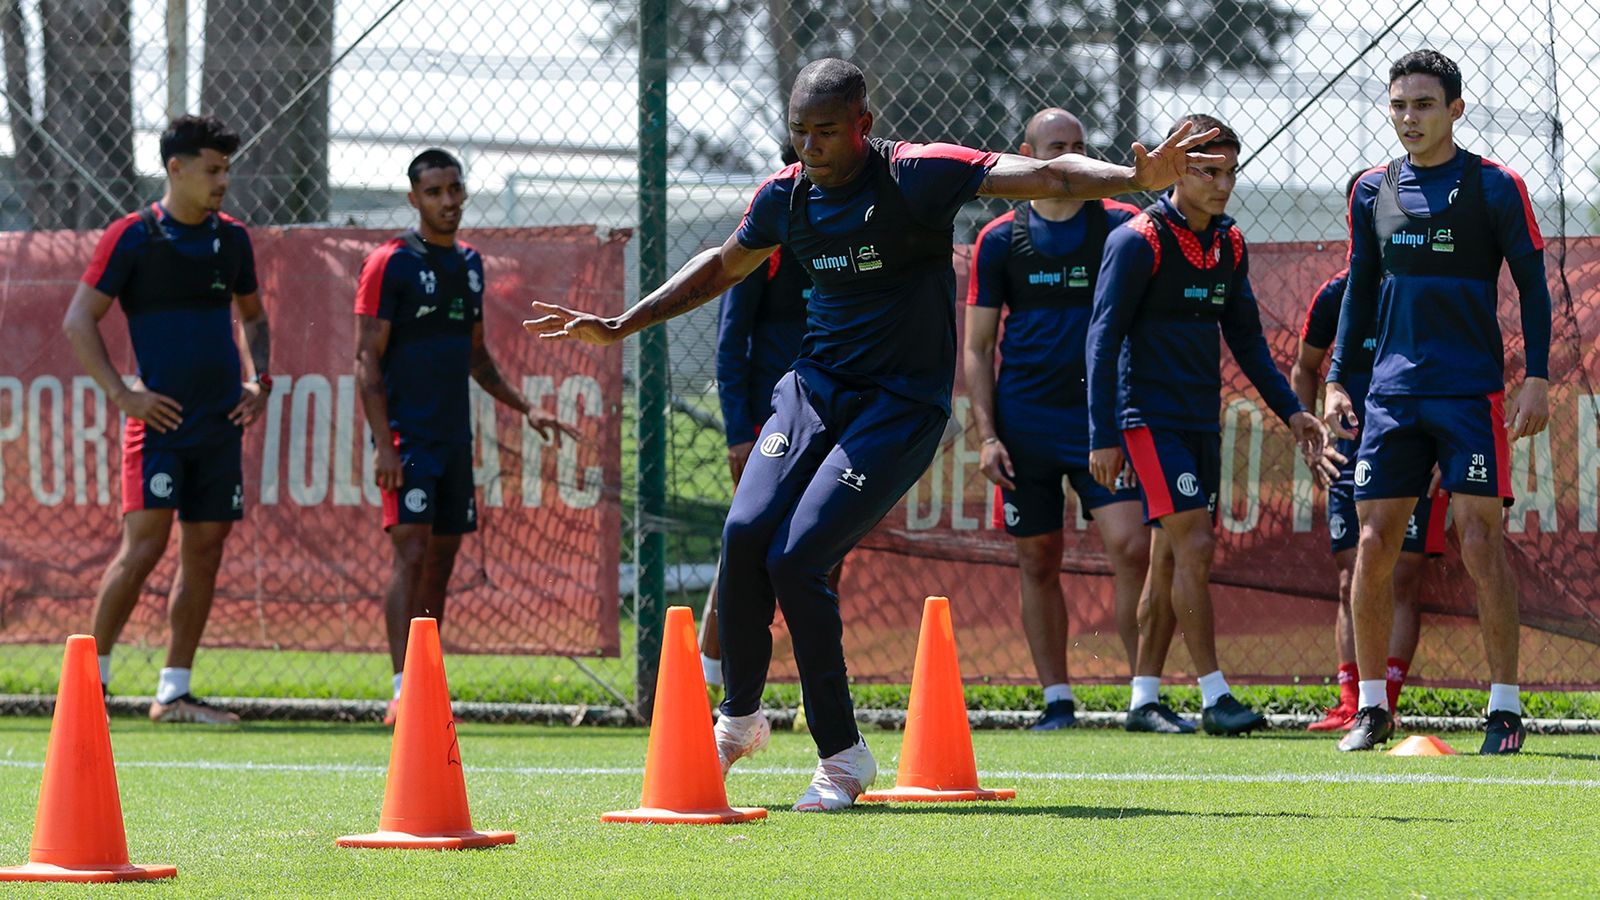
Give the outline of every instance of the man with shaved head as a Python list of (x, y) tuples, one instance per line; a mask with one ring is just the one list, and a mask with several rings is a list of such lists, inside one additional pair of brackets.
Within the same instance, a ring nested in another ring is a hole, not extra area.
[(850, 807), (876, 776), (876, 763), (856, 727), (843, 650), (841, 616), (826, 575), (888, 512), (928, 467), (948, 419), (956, 353), (952, 256), (953, 220), (960, 206), (978, 195), (1016, 199), (1094, 199), (1171, 185), (1194, 164), (1216, 159), (1190, 150), (1215, 134), (1183, 128), (1150, 152), (1135, 143), (1133, 166), (1117, 166), (1070, 153), (1048, 160), (939, 143), (922, 145), (874, 138), (863, 73), (844, 60), (823, 59), (804, 67), (790, 96), (787, 125), (800, 162), (780, 170), (759, 187), (740, 225), (721, 247), (704, 251), (620, 317), (602, 317), (537, 301), (525, 329), (547, 339), (577, 339), (604, 346), (715, 299), (758, 267), (780, 247), (803, 264), (814, 284), (801, 356), (774, 391), (773, 406), (738, 486), (725, 526), (718, 617), (726, 691), (715, 733), (723, 769), (766, 746), (770, 728), (759, 706), (771, 653), (770, 624), (780, 603), (791, 634), (811, 731), (821, 759), (795, 810), (832, 810)]
[[(1139, 212), (1135, 207), (1115, 201), (1048, 198), (1021, 203), (988, 223), (979, 233), (968, 288), (963, 360), (966, 386), (981, 444), (981, 470), (997, 487), (996, 520), (1015, 540), (1020, 576), (1020, 604), (1024, 631), (1044, 691), (1045, 709), (1033, 730), (1057, 730), (1075, 724), (1075, 700), (1068, 679), (1066, 606), (1061, 584), (1065, 493), (1062, 479), (1070, 481), (1082, 511), (1097, 524), (1113, 573), (1117, 627), (1133, 670), (1138, 646), (1138, 605), (1145, 577), (1149, 542), (1136, 489), (1130, 484), (1112, 490), (1098, 484), (1088, 470), (1088, 420), (1085, 345), (1102, 253), (1109, 231)], [(1082, 122), (1065, 110), (1050, 107), (1029, 118), (1018, 153), (1043, 160), (1086, 152)], [(1006, 314), (997, 379), (995, 353), (1002, 308)], [(1159, 622), (1170, 629), (1173, 617), (1161, 616)]]

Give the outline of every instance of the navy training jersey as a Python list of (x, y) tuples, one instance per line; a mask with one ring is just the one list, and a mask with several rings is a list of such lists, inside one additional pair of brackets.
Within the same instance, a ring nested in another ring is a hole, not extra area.
[(848, 185), (823, 189), (804, 177), (802, 164), (791, 165), (772, 176), (757, 191), (735, 235), (743, 247), (757, 249), (781, 245), (801, 262), (816, 285), (808, 309), (807, 330), (795, 370), (818, 369), (846, 384), (875, 385), (949, 412), (955, 365), (955, 284), (951, 260), (954, 218), (960, 206), (974, 198), (999, 154), (948, 144), (916, 144), (872, 139), (863, 172)]
[(1371, 169), (1358, 180), (1350, 198), (1350, 287), (1328, 380), (1341, 381), (1362, 343), (1376, 339), (1370, 391), (1379, 396), (1480, 396), (1502, 391), (1505, 383), (1503, 340), (1497, 313), (1499, 269), (1507, 261), (1521, 294), (1527, 375), (1548, 378), (1550, 302), (1544, 275), (1543, 243), (1522, 178), (1507, 168), (1459, 149), (1452, 161), (1437, 167), (1415, 167), (1407, 159)]
[[(1348, 269), (1343, 269), (1332, 276), (1317, 289), (1308, 308), (1300, 333), (1301, 340), (1308, 346), (1330, 351), (1335, 343), (1342, 306), (1348, 285)], [(1376, 339), (1369, 337), (1359, 347), (1351, 348), (1345, 365), (1342, 384), (1359, 410), (1363, 404), (1370, 380)]]
[(407, 438), (452, 443), (471, 442), (469, 395), (471, 337), (475, 324), (482, 322), (484, 278), (482, 257), (474, 248), (459, 239), (452, 248), (427, 243), (413, 230), (383, 244), (367, 257), (360, 276), (354, 312), (388, 321), (391, 327), (387, 348), (381, 361), (391, 429)]
[[(995, 218), (980, 230), (968, 282), (967, 305), (1004, 310), (994, 414), (1004, 435), (1046, 437), (1087, 461), (1088, 439), (1086, 337), (1106, 236), (1138, 213), (1138, 208), (1115, 200), (1087, 201), (1077, 214), (1064, 221), (1045, 220), (1027, 202)], [(1027, 216), (1026, 232), (1016, 228), (1017, 216)]]
[(1111, 233), (1107, 240), (1088, 338), (1091, 446), (1096, 449), (1120, 446), (1120, 429), (1140, 427), (1218, 432), (1222, 386), (1219, 329), (1238, 365), (1277, 416), (1285, 421), (1302, 408), (1282, 372), (1277, 368), (1263, 334), (1257, 304), (1249, 283), (1248, 256), (1242, 233), (1230, 217), (1217, 217), (1202, 234), (1194, 233), (1168, 195)]
[(806, 328), (806, 308), (813, 289), (809, 276), (791, 253), (778, 250), (760, 267), (723, 295), (719, 312), (717, 340), (716, 378), (728, 446), (752, 441), (771, 413), (772, 395), (776, 383), (792, 366), (799, 355)]
[(175, 221), (158, 202), (115, 221), (104, 233), (82, 278), (84, 284), (117, 299), (125, 314), (140, 378), (147, 389), (174, 398), (182, 408), (182, 424), (172, 432), (145, 431), (146, 448), (187, 448), (238, 435), (241, 429), (227, 419), (242, 394), (241, 363), (231, 308), (234, 296), (257, 293), (258, 287), (253, 252), (248, 232), (237, 220), (216, 212), (195, 226)]

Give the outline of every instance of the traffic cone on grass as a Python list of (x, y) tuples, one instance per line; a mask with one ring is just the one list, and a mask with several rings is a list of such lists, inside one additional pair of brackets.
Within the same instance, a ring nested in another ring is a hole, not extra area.
[(48, 746), (32, 844), (27, 865), (0, 869), (0, 881), (104, 882), (171, 878), (177, 874), (174, 865), (130, 865), (101, 686), (99, 682), (96, 643), (91, 635), (71, 635), (67, 641)]
[(712, 719), (706, 701), (706, 687), (699, 661), (692, 610), (676, 605), (667, 610), (656, 688), (654, 714), (649, 739), (641, 802), (637, 809), (603, 813), (602, 823), (727, 824), (766, 818), (766, 808), (733, 808), (728, 805), (720, 764), (717, 756)]
[(895, 788), (866, 792), (858, 799), (862, 802), (939, 802), (1009, 800), (1017, 796), (1014, 789), (987, 790), (979, 787), (948, 600), (944, 597), (927, 597), (913, 675), (910, 701)]
[(339, 847), (446, 850), (479, 848), (515, 842), (515, 834), (505, 831), (479, 832), (472, 828), (460, 755), (445, 674), (436, 618), (420, 617), (411, 620), (398, 711), (378, 832), (337, 838)]

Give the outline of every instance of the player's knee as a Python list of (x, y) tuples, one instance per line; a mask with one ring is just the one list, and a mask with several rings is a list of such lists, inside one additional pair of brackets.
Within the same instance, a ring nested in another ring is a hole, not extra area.
[(770, 537), (766, 530), (758, 527), (755, 521), (731, 512), (722, 531), (724, 553), (731, 558), (764, 558)]
[(811, 554), (807, 553), (802, 548), (772, 546), (765, 556), (765, 564), (771, 582), (781, 595), (783, 586), (804, 583), (812, 579), (825, 577), (827, 568)]
[(427, 557), (427, 539), (426, 534), (395, 536), (392, 541), (394, 552), (394, 567), (398, 570), (410, 572), (419, 572), (424, 565)]
[(132, 537), (125, 539), (118, 560), (122, 566), (133, 571), (147, 574), (158, 564), (165, 552), (168, 544), (168, 535), (164, 534)]
[(1106, 542), (1106, 548), (1110, 563), (1116, 571), (1139, 571), (1147, 568), (1149, 556), (1149, 541), (1144, 531), (1140, 529), (1126, 536), (1119, 536)]
[(1364, 523), (1361, 528), (1358, 544), (1358, 557), (1366, 557), (1370, 559), (1388, 559), (1394, 557), (1400, 552), (1403, 536), (1391, 536), (1390, 530), (1371, 524)]
[(1475, 577), (1496, 571), (1504, 564), (1504, 552), (1502, 536), (1498, 528), (1490, 528), (1477, 521), (1466, 521), (1460, 529), (1460, 551), (1463, 563), (1469, 573)]
[(1042, 582), (1059, 577), (1061, 569), (1061, 549), (1059, 544), (1046, 540), (1032, 540), (1025, 539), (1017, 541), (1017, 554), (1019, 570), (1022, 577), (1031, 582)]
[(1209, 564), (1213, 557), (1215, 545), (1214, 535), (1209, 528), (1195, 528), (1180, 537), (1175, 536), (1171, 539), (1174, 555), (1178, 563), (1184, 565)]

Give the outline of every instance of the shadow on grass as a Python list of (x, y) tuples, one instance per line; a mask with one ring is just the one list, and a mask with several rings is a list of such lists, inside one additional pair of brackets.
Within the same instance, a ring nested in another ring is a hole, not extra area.
[[(980, 815), (1045, 816), (1077, 820), (1110, 820), (1157, 817), (1235, 819), (1291, 819), (1322, 820), (1341, 819), (1401, 823), (1454, 824), (1459, 820), (1444, 818), (1396, 816), (1331, 815), (1286, 811), (1265, 812), (1227, 811), (1212, 812), (1131, 807), (1115, 807), (1018, 805), (1007, 803), (965, 803), (961, 804), (864, 804), (853, 807), (849, 815), (925, 815), (932, 812), (960, 815)], [(790, 806), (768, 806), (770, 812), (790, 811)]]
[(1588, 753), (1590, 754), (1523, 750), (1519, 755), (1524, 756), (1555, 758), (1586, 762), (1600, 762), (1600, 753)]

